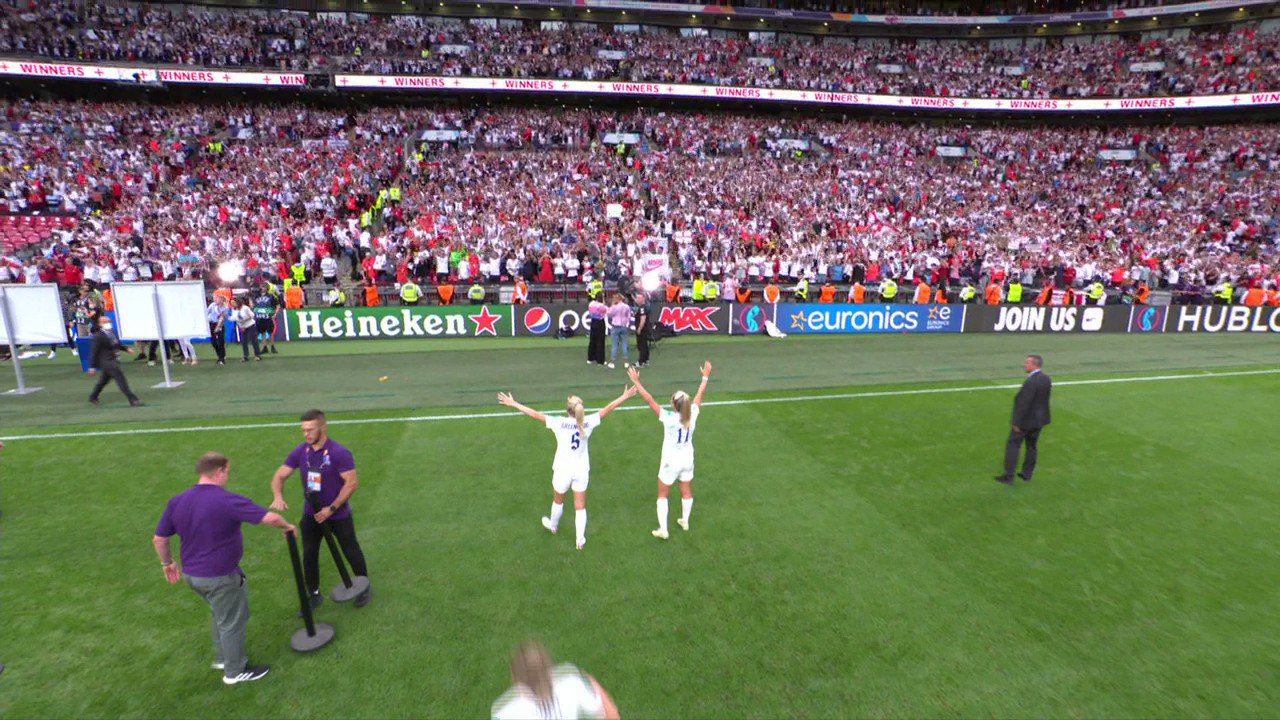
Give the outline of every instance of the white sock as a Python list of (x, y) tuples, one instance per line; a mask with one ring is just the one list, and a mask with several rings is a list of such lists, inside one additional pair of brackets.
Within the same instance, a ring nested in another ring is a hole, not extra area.
[(550, 517), (553, 527), (557, 527), (562, 516), (564, 507), (563, 503), (557, 503), (553, 502)]
[(578, 542), (585, 542), (585, 530), (587, 523), (587, 511), (585, 508), (576, 510), (575, 515), (575, 525)]
[(659, 529), (663, 531), (667, 531), (668, 519), (668, 499), (664, 498), (657, 499), (657, 513), (659, 525)]
[(687, 525), (689, 519), (693, 502), (693, 498), (682, 498), (682, 513), (683, 519)]

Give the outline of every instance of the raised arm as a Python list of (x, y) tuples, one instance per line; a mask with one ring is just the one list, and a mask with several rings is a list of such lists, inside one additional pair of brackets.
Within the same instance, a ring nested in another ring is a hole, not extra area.
[(511, 394), (499, 392), (497, 396), (500, 404), (516, 409), (528, 416), (544, 424), (546, 420), (545, 415), (522, 404), (515, 400)]
[(692, 402), (695, 407), (701, 407), (712, 369), (711, 363), (707, 360), (701, 368), (702, 379), (697, 392)]
[(643, 386), (640, 380), (640, 372), (634, 367), (628, 368), (628, 374), (637, 392), (645, 401), (657, 416), (661, 417), (661, 406), (657, 403), (653, 397)]
[(599, 413), (601, 420), (614, 410), (636, 394), (636, 389), (635, 384), (627, 387), (621, 395), (602, 409)]

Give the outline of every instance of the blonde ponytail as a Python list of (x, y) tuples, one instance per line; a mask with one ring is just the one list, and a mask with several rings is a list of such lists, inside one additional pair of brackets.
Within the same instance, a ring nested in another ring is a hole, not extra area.
[(680, 415), (682, 427), (687, 429), (690, 425), (691, 419), (691, 404), (689, 395), (683, 391), (677, 391), (672, 398), (674, 408)]
[(567, 411), (576, 421), (579, 433), (585, 436), (584, 411), (583, 404), (581, 398), (577, 396), (571, 396), (568, 398)]

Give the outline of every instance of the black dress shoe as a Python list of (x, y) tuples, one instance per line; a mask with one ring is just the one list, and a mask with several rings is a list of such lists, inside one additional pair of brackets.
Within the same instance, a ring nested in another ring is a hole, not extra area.
[(130, 406), (134, 407), (138, 407), (143, 406), (146, 404), (142, 401), (140, 400), (130, 401)]
[(1002, 475), (998, 475), (993, 477), (998, 482), (1009, 485), (1013, 485), (1014, 483), (1013, 479), (1009, 477)]
[(1031, 481), (1031, 477), (1024, 473), (1021, 472), (1017, 474), (1019, 478), (1026, 482), (1030, 482)]
[(100, 405), (100, 401), (97, 399), (89, 399), (89, 403), (96, 406), (96, 405)]

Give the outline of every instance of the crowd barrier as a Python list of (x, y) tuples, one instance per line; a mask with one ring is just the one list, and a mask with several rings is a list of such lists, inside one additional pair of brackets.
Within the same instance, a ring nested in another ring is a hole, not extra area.
[[(649, 321), (670, 335), (761, 335), (768, 320), (773, 322), (786, 334), (1055, 333), (1280, 333), (1280, 306), (1171, 306), (1089, 305), (1063, 306), (1013, 305), (911, 304), (731, 303), (653, 304)], [(332, 340), (405, 338), (554, 337), (562, 327), (580, 336), (589, 325), (586, 303), (509, 305), (400, 306), (367, 308), (316, 308), (282, 311), (284, 322), (277, 322), (277, 336), (287, 340)]]

